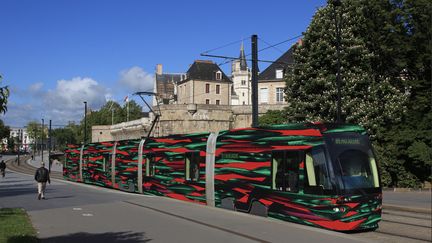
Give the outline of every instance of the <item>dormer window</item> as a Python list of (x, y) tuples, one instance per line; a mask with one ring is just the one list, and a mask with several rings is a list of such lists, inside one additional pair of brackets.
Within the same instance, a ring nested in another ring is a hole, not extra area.
[(216, 80), (221, 80), (222, 79), (222, 75), (221, 71), (217, 71), (216, 74)]
[(282, 79), (283, 77), (283, 69), (276, 69), (276, 79)]

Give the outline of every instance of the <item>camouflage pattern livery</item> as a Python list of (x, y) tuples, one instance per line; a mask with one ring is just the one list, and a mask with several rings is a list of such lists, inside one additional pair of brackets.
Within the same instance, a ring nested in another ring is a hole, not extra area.
[(163, 196), (206, 205), (206, 178), (208, 171), (214, 171), (214, 206), (338, 231), (351, 231), (377, 228), (381, 217), (381, 190), (378, 171), (365, 130), (357, 125), (338, 124), (305, 123), (307, 124), (292, 124), (221, 131), (217, 136), (213, 168), (206, 168), (207, 146), (208, 133), (177, 135), (143, 140), (128, 140), (113, 142), (92, 143), (84, 146), (69, 145), (66, 151), (66, 161), (63, 172), (66, 179), (132, 192)]

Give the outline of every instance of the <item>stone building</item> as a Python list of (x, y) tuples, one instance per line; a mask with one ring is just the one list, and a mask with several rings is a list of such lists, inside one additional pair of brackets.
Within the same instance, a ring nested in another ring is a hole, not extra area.
[[(177, 98), (177, 84), (186, 78), (186, 73), (163, 73), (163, 68), (162, 64), (157, 64), (156, 69), (154, 83), (154, 91), (157, 95), (157, 99), (159, 102), (159, 104), (172, 104), (176, 102)], [(153, 104), (156, 104), (156, 99), (153, 99)]]
[(231, 77), (233, 84), (233, 89), (231, 99), (231, 105), (251, 105), (251, 72), (247, 65), (247, 62), (245, 56), (243, 42), (241, 45), (239, 59), (232, 61), (232, 68)]
[[(252, 123), (251, 90), (251, 72), (247, 65), (243, 44), (241, 44), (239, 59), (233, 61), (231, 79), (222, 71), (218, 65), (211, 61), (197, 60), (190, 67), (186, 73), (163, 73), (161, 63), (156, 66), (154, 93), (158, 96), (159, 103), (153, 100), (153, 106), (158, 104), (160, 109), (160, 119), (153, 129), (151, 136), (164, 136), (172, 134), (180, 134), (200, 132), (212, 132), (235, 128), (250, 127)], [(286, 71), (293, 62), (293, 55), (294, 45), (259, 75), (258, 79), (259, 115), (263, 114), (270, 110), (282, 110), (287, 103), (284, 96), (285, 82), (284, 77)], [(152, 115), (151, 117), (112, 126), (93, 126), (92, 140), (95, 142), (99, 141), (131, 139), (146, 136), (151, 127)]]
[(258, 98), (259, 96), (258, 104), (287, 104), (284, 96), (284, 91), (286, 84), (284, 78), (287, 69), (294, 63), (293, 54), (294, 47), (298, 44), (295, 44), (287, 51), (261, 73), (259, 74), (258, 81)]
[(225, 105), (231, 105), (231, 90), (232, 82), (219, 67), (219, 66), (211, 61), (203, 60), (196, 60), (190, 67), (186, 73), (186, 78), (177, 83), (177, 104), (202, 104)]

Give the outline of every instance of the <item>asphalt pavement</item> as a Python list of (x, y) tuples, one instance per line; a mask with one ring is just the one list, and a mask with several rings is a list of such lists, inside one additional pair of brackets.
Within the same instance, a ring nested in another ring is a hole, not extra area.
[(167, 198), (126, 193), (115, 190), (69, 182), (54, 180), (47, 187), (46, 200), (36, 200), (37, 193), (36, 184), (31, 176), (23, 174), (7, 171), (6, 178), (0, 180), (0, 207), (21, 207), (27, 210), (42, 242), (150, 242), (273, 242), (345, 242), (349, 241), (358, 242), (353, 236), (344, 234), (241, 213), (189, 203)]
[[(358, 235), (344, 234), (267, 218), (189, 203), (167, 198), (121, 192), (116, 190), (59, 180), (52, 180), (51, 184), (47, 186), (46, 200), (37, 200), (37, 188), (36, 184), (31, 176), (14, 172), (7, 170), (6, 178), (0, 180), (0, 208), (11, 207), (21, 207), (27, 210), (42, 242), (149, 242), (310, 242), (358, 242), (362, 237)], [(405, 207), (414, 206), (425, 209), (430, 208), (430, 194), (413, 192), (409, 193), (398, 193), (385, 191), (384, 196), (384, 203), (390, 203)], [(27, 161), (31, 165), (39, 168), (40, 162), (36, 157), (34, 161)], [(52, 169), (61, 171), (61, 167), (52, 167)]]

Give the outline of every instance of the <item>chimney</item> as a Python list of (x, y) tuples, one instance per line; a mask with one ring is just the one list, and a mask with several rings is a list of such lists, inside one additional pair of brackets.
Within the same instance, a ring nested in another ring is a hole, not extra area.
[(156, 74), (161, 75), (162, 75), (162, 64), (157, 64), (156, 67)]

